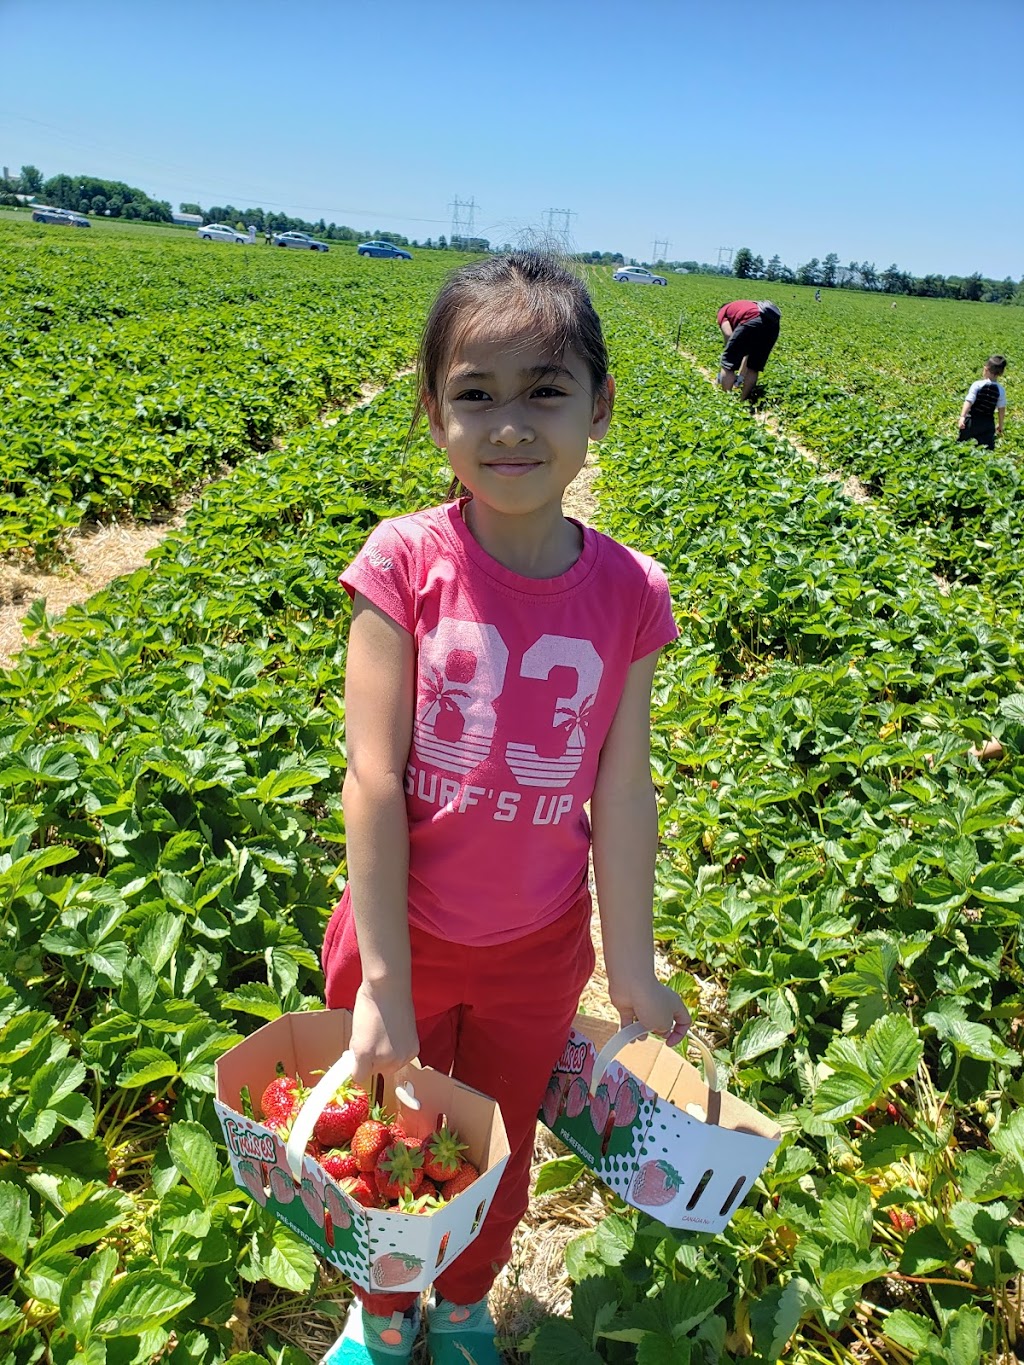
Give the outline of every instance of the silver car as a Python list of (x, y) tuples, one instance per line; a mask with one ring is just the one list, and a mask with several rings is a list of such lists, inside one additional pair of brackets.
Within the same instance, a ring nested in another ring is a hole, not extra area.
[(330, 249), (326, 244), (319, 241), (308, 234), (297, 231), (291, 231), (274, 234), (272, 240), (273, 244), (280, 247), (289, 247), (294, 248), (326, 252)]
[(612, 279), (618, 282), (626, 282), (667, 286), (667, 281), (665, 277), (654, 274), (646, 268), (639, 266), (624, 266), (616, 270), (613, 274)]
[(248, 236), (225, 224), (215, 223), (201, 226), (196, 229), (198, 237), (203, 241), (220, 241), (238, 244), (248, 244), (249, 240)]

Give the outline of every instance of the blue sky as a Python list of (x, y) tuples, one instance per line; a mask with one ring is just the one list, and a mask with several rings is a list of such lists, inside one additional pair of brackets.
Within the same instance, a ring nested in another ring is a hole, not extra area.
[(670, 259), (717, 260), (719, 246), (744, 246), (792, 265), (828, 253), (923, 272), (1024, 275), (1024, 163), (1018, 143), (1024, 108), (1018, 56), (1024, 46), (1024, 0), (853, 0), (765, 0), (760, 4), (512, 0), (351, 2), (344, 0), (0, 0), (0, 164), (123, 179), (172, 202), (255, 204), (364, 229), (391, 228), (422, 240), (450, 230), (453, 199), (476, 200), (475, 230), (498, 244), (544, 226), (548, 209), (571, 209), (574, 245), (649, 258), (655, 238), (669, 241)]

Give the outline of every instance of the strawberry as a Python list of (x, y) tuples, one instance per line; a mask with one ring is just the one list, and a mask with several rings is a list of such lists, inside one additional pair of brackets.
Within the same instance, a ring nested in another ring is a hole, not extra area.
[(608, 1086), (602, 1081), (590, 1101), (590, 1116), (595, 1132), (599, 1135), (603, 1133), (611, 1112), (611, 1101)]
[(552, 1077), (548, 1084), (542, 1105), (542, 1109), (544, 1120), (548, 1127), (552, 1127), (557, 1118), (561, 1101), (561, 1086), (556, 1078)]
[(300, 1189), (300, 1199), (306, 1211), (314, 1222), (322, 1227), (324, 1222), (324, 1200), (321, 1193), (309, 1179), (303, 1179)]
[(564, 1103), (564, 1114), (570, 1119), (578, 1117), (583, 1111), (586, 1106), (589, 1093), (589, 1087), (587, 1081), (581, 1076), (577, 1076), (570, 1084), (565, 1092)]
[(347, 1149), (339, 1148), (329, 1151), (320, 1157), (320, 1165), (333, 1179), (338, 1180), (359, 1174), (359, 1168), (355, 1155)]
[(637, 1082), (631, 1077), (627, 1076), (617, 1089), (614, 1102), (614, 1126), (619, 1127), (627, 1127), (633, 1124), (639, 1113), (641, 1094)]
[(426, 1137), (423, 1146), (424, 1154), (423, 1173), (432, 1180), (442, 1183), (452, 1178), (458, 1171), (462, 1160), (461, 1153), (467, 1149), (467, 1144), (461, 1141), (457, 1132), (443, 1125)]
[(379, 1208), (381, 1204), (380, 1196), (375, 1184), (370, 1177), (363, 1173), (353, 1177), (345, 1177), (339, 1182), (341, 1189), (354, 1201), (366, 1208)]
[(270, 1173), (270, 1187), (271, 1193), (277, 1202), (282, 1204), (291, 1203), (295, 1196), (295, 1185), (290, 1174), (280, 1167), (275, 1166)]
[[(344, 1230), (350, 1226), (352, 1221), (351, 1215), (343, 1200), (333, 1186), (327, 1186), (325, 1193), (326, 1211), (333, 1227)], [(372, 1195), (373, 1191), (367, 1191)]]
[(355, 1131), (368, 1117), (369, 1102), (365, 1091), (353, 1082), (344, 1081), (318, 1119), (314, 1128), (314, 1134), (324, 1147), (336, 1147), (351, 1139)]
[(890, 1207), (887, 1211), (889, 1219), (896, 1232), (907, 1233), (914, 1231), (917, 1226), (916, 1218), (913, 1213), (905, 1209)]
[(372, 1263), (371, 1273), (374, 1284), (383, 1291), (398, 1285), (404, 1284), (416, 1278), (423, 1268), (423, 1262), (420, 1258), (402, 1253), (387, 1253)]
[(378, 1190), (385, 1199), (396, 1199), (406, 1190), (416, 1193), (423, 1181), (423, 1153), (402, 1142), (394, 1142), (385, 1149), (380, 1156), (374, 1175)]
[(441, 1195), (445, 1201), (451, 1200), (474, 1182), (478, 1178), (479, 1172), (470, 1162), (464, 1160), (455, 1175), (444, 1183), (441, 1188)]
[(394, 1140), (391, 1129), (388, 1124), (377, 1118), (367, 1118), (354, 1132), (351, 1142), (351, 1151), (358, 1170), (365, 1172), (371, 1172), (375, 1169), (380, 1155)]
[(238, 1166), (239, 1173), (253, 1199), (261, 1205), (266, 1203), (267, 1195), (260, 1178), (259, 1169), (250, 1160), (241, 1160)]
[(642, 1165), (634, 1178), (631, 1191), (632, 1198), (636, 1203), (651, 1207), (661, 1206), (671, 1202), (681, 1187), (682, 1181), (680, 1175), (667, 1161), (659, 1160), (646, 1162)]
[(290, 1123), (301, 1104), (307, 1092), (298, 1079), (285, 1073), (282, 1065), (278, 1063), (278, 1076), (264, 1089), (261, 1100), (261, 1111), (264, 1121), (267, 1125), (276, 1129)]

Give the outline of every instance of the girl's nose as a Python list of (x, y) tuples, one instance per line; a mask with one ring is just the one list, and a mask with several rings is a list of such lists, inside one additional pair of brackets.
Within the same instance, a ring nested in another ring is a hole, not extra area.
[(508, 405), (496, 413), (490, 437), (492, 444), (512, 446), (532, 441), (534, 437), (533, 429), (522, 412)]

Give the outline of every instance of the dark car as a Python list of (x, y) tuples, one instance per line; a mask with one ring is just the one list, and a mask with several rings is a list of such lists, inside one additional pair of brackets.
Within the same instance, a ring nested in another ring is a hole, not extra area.
[(408, 251), (386, 241), (369, 241), (359, 245), (357, 249), (359, 255), (366, 257), (386, 257), (411, 260), (413, 255)]
[(82, 214), (67, 210), (42, 206), (37, 206), (32, 209), (32, 221), (65, 226), (91, 228), (91, 222)]

